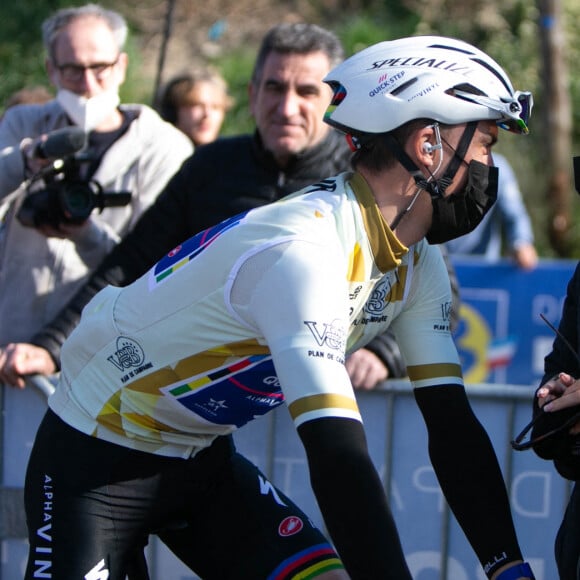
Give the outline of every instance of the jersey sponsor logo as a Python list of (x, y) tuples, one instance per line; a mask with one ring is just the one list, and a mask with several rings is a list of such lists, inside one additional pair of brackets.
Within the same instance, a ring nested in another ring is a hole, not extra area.
[(446, 301), (441, 305), (442, 319), (445, 321), (449, 321), (451, 317), (452, 305), (452, 301)]
[(230, 229), (238, 225), (247, 212), (246, 212), (223, 221), (219, 224), (205, 230), (190, 238), (172, 250), (164, 257), (150, 270), (149, 281), (149, 287), (152, 289), (161, 283), (178, 270), (189, 263), (197, 256), (210, 246), (217, 238)]
[(337, 188), (337, 183), (335, 179), (325, 179), (316, 183), (309, 187), (306, 193), (312, 193), (317, 191), (321, 191), (334, 192)]
[(121, 371), (129, 371), (121, 377), (121, 382), (125, 383), (149, 369), (153, 367), (153, 363), (145, 362), (145, 353), (138, 342), (124, 336), (118, 336), (116, 345), (117, 349), (113, 355), (107, 357), (107, 360)]
[(109, 576), (109, 570), (105, 566), (105, 561), (103, 558), (99, 563), (88, 572), (84, 577), (85, 580), (108, 580)]
[(396, 82), (402, 79), (405, 75), (405, 71), (402, 71), (390, 76), (386, 74), (381, 75), (378, 81), (378, 85), (368, 93), (370, 98), (383, 94), (386, 90), (391, 89)]
[(382, 314), (387, 304), (389, 303), (392, 289), (392, 281), (386, 276), (374, 289), (371, 295), (364, 306), (365, 311), (372, 316), (376, 316)]
[(121, 382), (126, 383), (143, 372), (153, 367), (151, 362), (146, 363), (143, 348), (135, 341), (127, 337), (121, 336), (117, 338), (116, 345), (117, 349), (114, 354), (107, 357), (107, 361), (113, 364), (119, 371), (129, 371), (120, 378)]
[(36, 530), (36, 535), (38, 543), (34, 545), (34, 578), (52, 578), (52, 554), (53, 550), (52, 545), (52, 519), (54, 492), (52, 483), (52, 479), (49, 475), (45, 474), (42, 486), (43, 506), (42, 517), (45, 524)]
[(233, 425), (240, 427), (250, 421), (272, 410), (283, 403), (284, 398), (270, 355), (253, 355), (213, 370), (209, 373), (202, 373), (161, 389), (164, 394), (176, 403), (187, 409), (211, 423), (221, 425)]
[(132, 367), (138, 367), (142, 365), (145, 359), (144, 352), (141, 346), (135, 341), (127, 337), (121, 336), (116, 339), (116, 349), (115, 353), (107, 358), (107, 360), (120, 370), (125, 370)]
[(357, 285), (353, 290), (353, 291), (349, 293), (349, 300), (356, 300), (361, 292), (363, 288), (362, 285)]
[(304, 323), (308, 328), (313, 336), (317, 344), (321, 347), (325, 346), (335, 350), (344, 350), (346, 345), (346, 332), (339, 320), (335, 320), (330, 323), (322, 323), (315, 321), (304, 321)]
[(433, 329), (437, 331), (444, 331), (446, 332), (450, 330), (450, 322), (452, 305), (452, 301), (447, 301), (441, 304), (441, 313), (442, 321), (433, 325)]
[(296, 516), (288, 516), (281, 522), (278, 528), (278, 532), (280, 536), (285, 537), (291, 536), (297, 534), (303, 529), (304, 525), (302, 519)]
[(271, 482), (264, 477), (258, 473), (258, 477), (260, 488), (260, 495), (266, 496), (271, 494), (275, 502), (279, 505), (283, 507), (287, 507), (287, 505), (280, 497), (278, 492)]

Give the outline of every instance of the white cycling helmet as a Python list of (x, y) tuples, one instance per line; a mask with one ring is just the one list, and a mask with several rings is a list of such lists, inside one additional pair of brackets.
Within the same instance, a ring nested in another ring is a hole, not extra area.
[(333, 88), (334, 96), (324, 118), (327, 123), (347, 133), (356, 135), (387, 133), (412, 120), (424, 118), (451, 125), (488, 119), (496, 121), (499, 126), (517, 133), (529, 133), (527, 124), (533, 103), (531, 92), (515, 92), (505, 71), (492, 59), (482, 51), (463, 41), (439, 36), (419, 36), (378, 43), (352, 56), (333, 69), (323, 80)]

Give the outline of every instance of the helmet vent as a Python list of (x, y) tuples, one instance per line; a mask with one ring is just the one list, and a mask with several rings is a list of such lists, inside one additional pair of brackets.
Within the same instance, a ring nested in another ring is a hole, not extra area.
[(473, 58), (472, 60), (488, 70), (495, 76), (496, 76), (507, 90), (509, 94), (512, 94), (513, 90), (507, 83), (505, 78), (498, 70), (494, 68), (488, 63), (483, 60), (477, 58)]
[(415, 83), (416, 83), (418, 79), (419, 78), (415, 77), (395, 88), (390, 94), (394, 96), (397, 96)]
[(474, 95), (475, 96), (487, 96), (484, 92), (470, 84), (459, 84), (448, 90), (446, 93), (457, 97), (459, 98), (468, 99), (470, 98), (466, 95), (457, 94), (457, 91)]
[(428, 48), (433, 48), (453, 51), (469, 55), (473, 55), (474, 53), (475, 52), (471, 51), (454, 46), (442, 44), (431, 44)]

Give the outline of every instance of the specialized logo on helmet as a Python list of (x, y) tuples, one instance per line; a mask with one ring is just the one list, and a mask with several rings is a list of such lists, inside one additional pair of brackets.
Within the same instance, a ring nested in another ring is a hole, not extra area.
[(455, 61), (443, 60), (435, 58), (428, 58), (412, 56), (413, 57), (400, 57), (387, 59), (380, 61), (376, 61), (366, 70), (374, 70), (381, 69), (385, 67), (424, 67), (468, 75), (474, 71), (474, 68), (467, 66), (463, 63), (458, 63)]

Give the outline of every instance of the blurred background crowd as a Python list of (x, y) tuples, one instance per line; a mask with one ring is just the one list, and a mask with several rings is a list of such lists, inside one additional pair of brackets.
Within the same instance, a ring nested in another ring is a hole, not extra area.
[[(532, 134), (524, 140), (503, 139), (498, 148), (505, 156), (516, 174), (532, 223), (537, 251), (541, 257), (577, 258), (580, 253), (580, 229), (572, 175), (572, 159), (580, 139), (580, 78), (574, 69), (580, 58), (580, 39), (575, 32), (575, 24), (580, 16), (580, 5), (574, 0), (432, 0), (428, 3), (417, 0), (321, 0), (309, 1), (259, 0), (231, 2), (224, 0), (203, 3), (192, 0), (120, 0), (114, 3), (106, 0), (101, 5), (119, 10), (127, 19), (130, 29), (128, 51), (131, 61), (127, 80), (121, 88), (121, 101), (159, 104), (167, 84), (196, 70), (209, 67), (225, 79), (229, 93), (224, 104), (225, 115), (221, 135), (232, 135), (252, 131), (253, 122), (248, 110), (247, 82), (259, 42), (267, 29), (278, 22), (306, 20), (332, 29), (342, 39), (347, 56), (375, 42), (412, 34), (438, 34), (458, 37), (479, 46), (505, 65), (516, 85), (531, 89), (536, 97)], [(41, 86), (48, 89), (39, 30), (40, 24), (51, 11), (76, 3), (59, 0), (39, 5), (31, 0), (25, 0), (12, 6), (0, 21), (0, 65), (3, 71), (0, 86), (0, 110), (8, 106), (16, 90)]]

